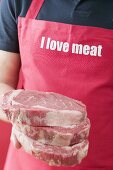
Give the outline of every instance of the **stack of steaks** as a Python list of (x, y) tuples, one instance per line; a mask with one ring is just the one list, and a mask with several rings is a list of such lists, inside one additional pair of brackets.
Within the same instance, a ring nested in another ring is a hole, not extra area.
[(26, 151), (33, 155), (37, 158), (42, 160), (46, 162), (50, 165), (59, 166), (74, 166), (80, 163), (83, 158), (86, 157), (88, 150), (88, 141), (87, 139), (89, 134), (90, 126), (90, 122), (87, 116), (86, 108), (84, 104), (76, 100), (67, 97), (63, 95), (51, 92), (42, 92), (30, 90), (12, 90), (3, 96), (2, 108), (4, 112), (13, 125), (13, 133), (15, 133), (18, 140)]

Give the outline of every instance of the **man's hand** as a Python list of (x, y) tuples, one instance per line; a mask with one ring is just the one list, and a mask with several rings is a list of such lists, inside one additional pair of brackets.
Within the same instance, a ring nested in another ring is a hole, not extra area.
[(13, 127), (12, 129), (11, 138), (10, 139), (13, 143), (16, 148), (19, 149), (22, 147), (18, 140), (17, 139), (16, 134), (14, 132)]

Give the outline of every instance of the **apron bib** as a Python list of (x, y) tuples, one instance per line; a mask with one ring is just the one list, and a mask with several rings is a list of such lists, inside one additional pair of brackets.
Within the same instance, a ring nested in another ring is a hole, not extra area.
[[(18, 22), (19, 39), (23, 78), (23, 88), (25, 89), (45, 91), (50, 91), (62, 94), (75, 99), (80, 100), (86, 104), (88, 113), (91, 123), (91, 129), (89, 139), (89, 143), (90, 141), (88, 156), (83, 160), (81, 164), (75, 167), (51, 167), (39, 160), (34, 158), (23, 151), (22, 149), (18, 151), (11, 146), (9, 153), (9, 158), (6, 165), (6, 170), (26, 170), (83, 170), (113, 170), (113, 31), (108, 29), (86, 26), (73, 25), (41, 20), (35, 20), (35, 19), (41, 8), (44, 2), (43, 0), (33, 0), (25, 18), (19, 17)], [(14, 155), (12, 160), (12, 155)]]

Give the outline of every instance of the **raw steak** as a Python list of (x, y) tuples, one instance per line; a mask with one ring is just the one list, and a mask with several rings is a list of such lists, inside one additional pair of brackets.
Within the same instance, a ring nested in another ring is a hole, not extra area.
[(8, 118), (13, 122), (17, 121), (21, 123), (33, 126), (63, 126), (70, 126), (75, 125), (80, 123), (85, 119), (87, 115), (86, 108), (84, 104), (76, 100), (67, 97), (63, 95), (51, 92), (42, 92), (30, 90), (16, 90), (12, 91), (9, 91), (11, 92), (5, 94), (3, 98), (3, 102), (2, 107), (3, 111), (7, 114)]
[(15, 129), (19, 130), (27, 136), (35, 140), (39, 140), (37, 141), (44, 144), (60, 146), (69, 146), (74, 144), (79, 143), (86, 139), (88, 137), (90, 128), (90, 123), (89, 119), (85, 119), (83, 122), (78, 125), (75, 125), (67, 127), (34, 127), (26, 125), (22, 125), (19, 123), (15, 125), (14, 124)]
[(31, 154), (35, 156), (37, 158), (46, 162), (50, 165), (61, 166), (73, 166), (79, 164), (84, 157), (86, 157), (88, 150), (88, 141), (86, 140), (78, 144), (76, 144), (72, 146), (68, 146), (62, 147), (56, 146), (44, 145), (40, 143), (29, 138), (22, 133), (14, 129), (13, 128), (13, 133), (15, 133), (18, 140), (22, 145), (25, 150), (26, 151)]

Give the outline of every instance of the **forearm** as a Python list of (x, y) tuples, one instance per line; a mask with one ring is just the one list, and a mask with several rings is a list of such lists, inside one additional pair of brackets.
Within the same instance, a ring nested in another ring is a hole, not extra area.
[[(4, 83), (0, 83), (0, 103), (2, 101), (2, 97), (4, 93), (14, 89), (13, 87), (9, 85)], [(1, 108), (0, 109), (0, 120), (4, 121), (8, 123), (9, 123), (9, 122), (6, 116), (3, 112)]]

